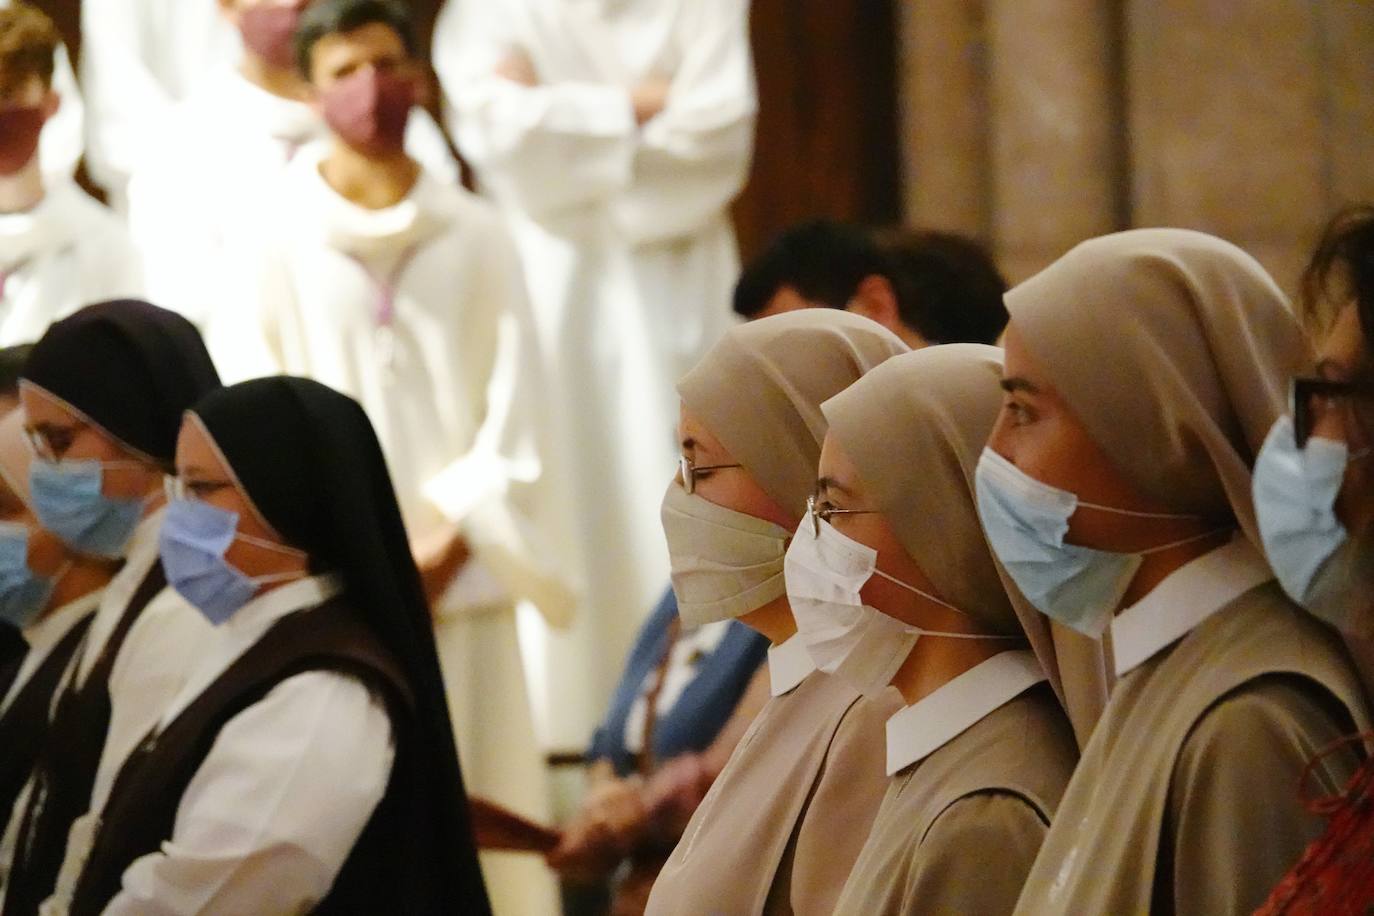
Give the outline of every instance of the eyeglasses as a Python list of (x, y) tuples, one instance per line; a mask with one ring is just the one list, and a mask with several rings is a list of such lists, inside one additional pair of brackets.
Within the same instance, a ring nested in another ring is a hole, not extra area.
[(24, 432), (35, 455), (44, 461), (53, 462), (57, 461), (71, 448), (75, 441), (89, 426), (84, 423), (77, 423), (66, 426), (46, 423), (35, 427), (25, 427)]
[(831, 518), (838, 515), (855, 514), (876, 514), (876, 510), (850, 509), (843, 509), (826, 505), (818, 505), (817, 496), (813, 495), (808, 497), (806, 505), (808, 518), (810, 519), (814, 537), (819, 539), (821, 530), (821, 521), (830, 522)]
[(694, 494), (697, 475), (724, 469), (739, 468), (743, 466), (737, 463), (698, 467), (693, 463), (692, 459), (686, 456), (679, 456), (679, 468), (684, 488), (688, 494)]
[(1367, 380), (1341, 381), (1318, 377), (1296, 377), (1292, 380), (1290, 396), (1296, 443), (1299, 448), (1305, 447), (1318, 420), (1337, 406), (1336, 402), (1341, 401), (1348, 405), (1353, 400), (1374, 401), (1374, 384)]

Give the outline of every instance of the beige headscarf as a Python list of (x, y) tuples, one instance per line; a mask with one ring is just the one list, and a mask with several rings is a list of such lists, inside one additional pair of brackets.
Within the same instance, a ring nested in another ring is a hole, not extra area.
[(820, 405), (890, 357), (910, 351), (893, 333), (869, 319), (837, 310), (817, 308), (787, 313), (733, 327), (677, 385), (684, 406), (706, 426), (777, 504), (800, 520), (808, 497), (813, 493), (820, 449), (827, 427)]
[(1002, 350), (972, 343), (931, 347), (890, 360), (823, 405), (831, 437), (852, 461), (873, 501), (869, 507), (881, 512), (904, 547), (943, 598), (973, 618), (983, 633), (1018, 636), (1022, 630), (1002, 582), (979, 520), (974, 493), (975, 468), (1001, 407)]
[[(1281, 290), (1253, 258), (1232, 244), (1199, 232), (1170, 229), (1125, 231), (1085, 242), (1005, 296), (1012, 324), (1027, 348), (1100, 447), (1135, 485), (1174, 511), (1196, 513), (1220, 520), (1233, 516), (1244, 536), (1260, 545), (1251, 498), (1251, 467), (1267, 433), (1285, 409), (1289, 377), (1312, 366), (1312, 354)], [(1110, 647), (1069, 632), (1036, 613), (1022, 620), (1035, 649), (1067, 703), (1081, 740), (1104, 704), (1110, 680)]]
[(29, 468), (35, 456), (24, 432), (24, 412), (16, 408), (0, 420), (0, 480), (22, 503), (30, 503)]

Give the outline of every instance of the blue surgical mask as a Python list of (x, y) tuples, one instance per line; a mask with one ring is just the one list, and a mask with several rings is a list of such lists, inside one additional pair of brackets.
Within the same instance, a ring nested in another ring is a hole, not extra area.
[(82, 554), (109, 559), (118, 559), (124, 556), (129, 542), (142, 516), (147, 500), (109, 497), (102, 493), (104, 472), (110, 469), (145, 468), (138, 462), (105, 462), (91, 460), (33, 461), (29, 477), (32, 507), (40, 525), (57, 536), (72, 549)]
[(261, 586), (305, 577), (305, 572), (292, 572), (259, 577), (250, 577), (229, 563), (224, 556), (235, 539), (284, 553), (303, 556), (300, 552), (284, 546), (239, 533), (237, 514), (194, 499), (179, 499), (170, 503), (160, 530), (160, 556), (168, 582), (182, 597), (199, 610), (215, 626), (223, 625), (256, 595)]
[(47, 606), (57, 583), (66, 569), (51, 577), (41, 576), (32, 571), (28, 564), (29, 530), (25, 525), (13, 523), (0, 523), (0, 621), (21, 629), (30, 626)]
[(1253, 495), (1261, 539), (1272, 569), (1287, 595), (1316, 616), (1346, 632), (1366, 634), (1374, 621), (1368, 620), (1371, 601), (1368, 586), (1374, 582), (1374, 558), (1364, 540), (1352, 540), (1336, 514), (1335, 505), (1351, 456), (1345, 443), (1312, 436), (1303, 449), (1297, 446), (1293, 421), (1285, 415), (1274, 424), (1257, 458), (1253, 476)]
[(1080, 506), (1136, 518), (1193, 519), (1198, 516), (1131, 511), (1080, 501), (1076, 495), (1033, 479), (992, 449), (984, 449), (975, 473), (979, 515), (993, 552), (1028, 600), (1043, 614), (1093, 639), (1102, 635), (1146, 555), (1178, 547), (1219, 533), (1213, 531), (1136, 553), (1115, 553), (1065, 543), (1071, 517)]

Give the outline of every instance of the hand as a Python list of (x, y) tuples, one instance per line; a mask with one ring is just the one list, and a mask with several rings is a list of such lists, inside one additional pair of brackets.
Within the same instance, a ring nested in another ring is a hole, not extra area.
[(709, 790), (715, 776), (700, 754), (684, 754), (667, 762), (651, 777), (642, 794), (648, 817), (657, 833), (666, 839), (675, 839), (681, 836), (691, 818)]
[(546, 855), (546, 864), (561, 876), (576, 882), (594, 883), (605, 878), (619, 863), (623, 857), (613, 843), (609, 834), (599, 825), (586, 820), (579, 816), (564, 831), (557, 847)]
[(442, 596), (449, 584), (467, 563), (471, 556), (470, 545), (455, 527), (447, 526), (438, 532), (413, 543), (412, 548), (428, 602), (433, 606)]
[(497, 66), (495, 70), (496, 75), (508, 80), (527, 87), (534, 87), (539, 85), (540, 81), (532, 61), (529, 56), (523, 49), (515, 48), (510, 51)]
[(671, 88), (671, 80), (661, 76), (652, 76), (632, 89), (631, 96), (637, 123), (643, 125), (663, 111), (667, 104)]

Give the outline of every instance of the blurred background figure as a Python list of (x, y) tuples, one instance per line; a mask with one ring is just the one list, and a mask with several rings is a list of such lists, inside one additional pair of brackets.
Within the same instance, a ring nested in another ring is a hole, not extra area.
[[(210, 327), (211, 345), (228, 375), (237, 379), (282, 372), (311, 377), (358, 399), (378, 431), (431, 606), (459, 748), (470, 791), (533, 818), (550, 818), (548, 780), (535, 734), (516, 627), (516, 605), (527, 600), (555, 627), (568, 623), (574, 600), (558, 560), (561, 498), (544, 472), (556, 458), (545, 446), (544, 389), (520, 263), (508, 233), (490, 204), (427, 170), (406, 152), (405, 137), (424, 73), (408, 8), (395, 0), (318, 0), (306, 9), (297, 31), (297, 55), (330, 133), (328, 141), (301, 151), (286, 171), (278, 201), (285, 218), (272, 229), (262, 264), (244, 266), (262, 285)], [(556, 906), (553, 878), (537, 858), (491, 854), (483, 860), (497, 912), (542, 914)]]
[[(310, 0), (216, 0), (221, 15), (243, 39), (243, 55), (236, 67), (225, 67), (208, 76), (170, 113), (177, 130), (139, 162), (128, 184), (129, 225), (145, 263), (147, 294), (204, 326), (216, 305), (232, 307), (238, 266), (246, 248), (258, 242), (265, 220), (272, 212), (283, 169), (303, 147), (328, 137), (325, 116), (311, 101), (309, 84), (296, 61), (294, 31)], [(418, 108), (411, 114), (406, 133), (407, 150), (432, 174), (445, 183), (458, 182), (458, 167), (438, 126), (428, 113)]]
[(581, 565), (588, 588), (576, 651), (551, 656), (552, 677), (589, 688), (580, 695), (559, 691), (575, 722), (590, 720), (610, 685), (557, 669), (559, 655), (588, 660), (592, 670), (610, 670), (644, 610), (655, 601), (668, 569), (656, 510), (674, 458), (675, 382), (730, 323), (728, 297), (739, 264), (728, 208), (743, 187), (751, 159), (756, 99), (745, 0), (644, 0), (568, 3), (561, 0), (454, 0), (443, 9), (436, 28), (434, 60), (449, 106), (449, 125), (461, 151), (508, 221), (525, 264), (546, 364), (560, 455), (575, 486), (577, 530), (572, 538), (584, 552)]
[[(84, 105), (66, 46), (60, 43), (56, 51), (52, 87), (59, 97), (60, 103), (57, 113), (50, 119), (42, 136), (40, 151), (43, 171), (50, 174), (71, 175), (77, 168), (84, 146)], [(10, 6), (13, 0), (0, 0), (0, 9)]]
[(46, 173), (41, 144), (54, 122), (67, 100), (55, 87), (56, 62), (62, 41), (52, 21), (34, 5), (17, 0), (0, 8), (0, 347), (32, 341), (42, 336), (48, 325), (93, 301), (137, 294), (140, 284), (137, 259), (121, 222), (73, 183), (70, 167)]
[(187, 98), (199, 86), (235, 64), (242, 48), (236, 30), (221, 16), (215, 0), (81, 0), (83, 49), (80, 70), (87, 109), (87, 165), (93, 178), (106, 190), (113, 206), (123, 213), (127, 181), (150, 153), (175, 136), (174, 104)]

